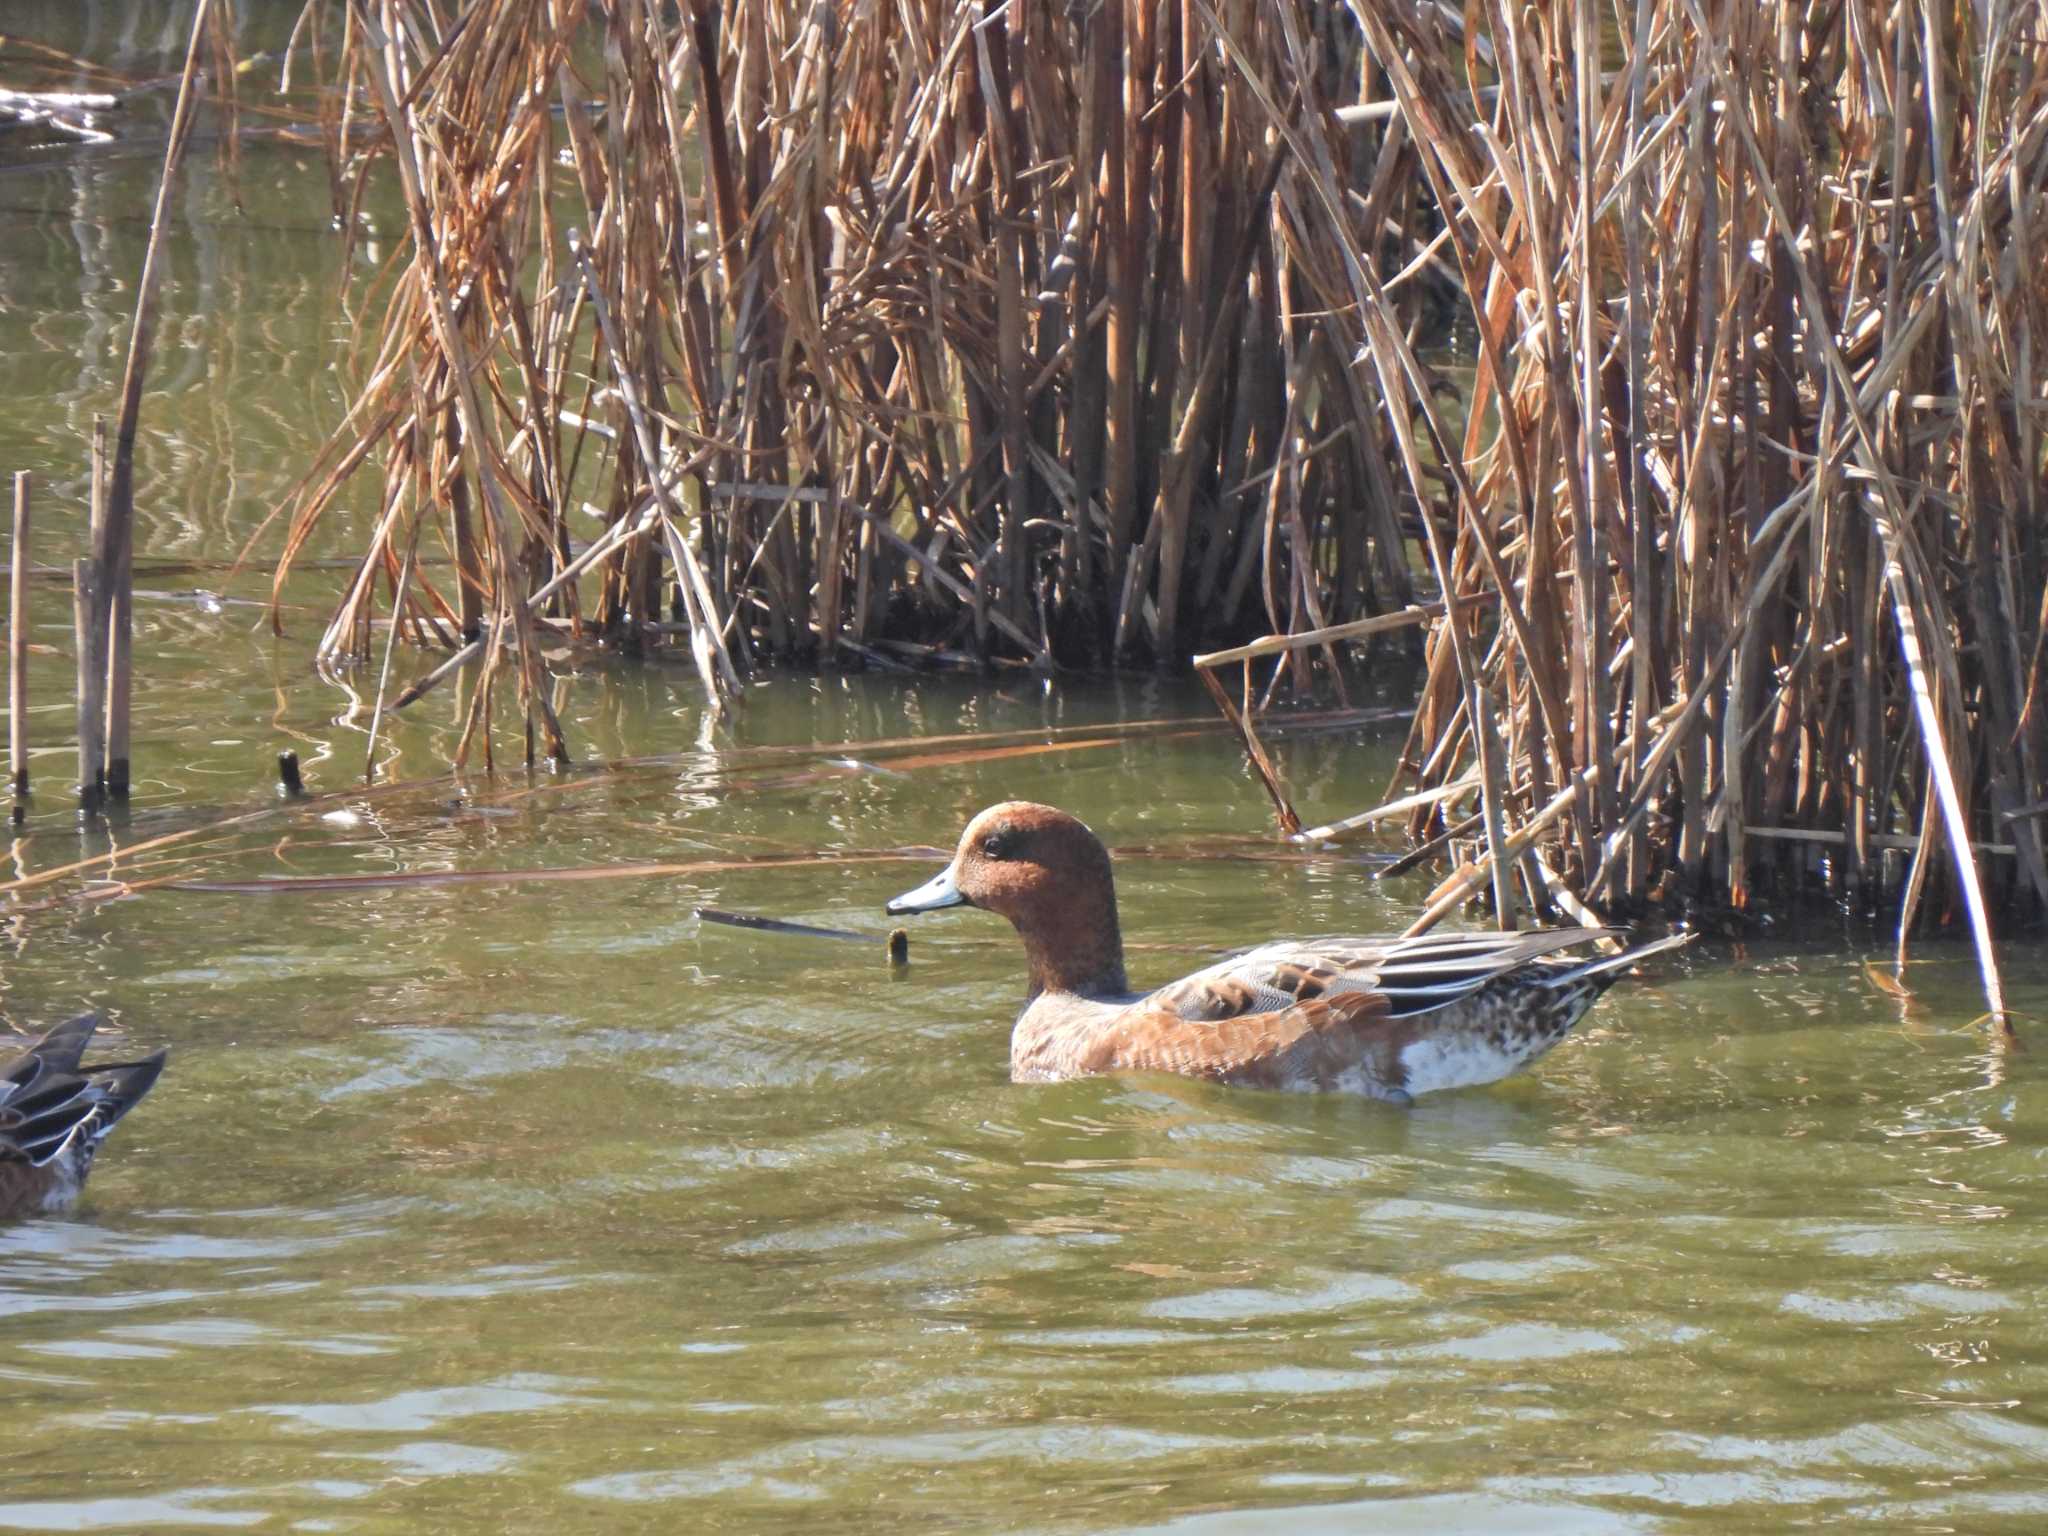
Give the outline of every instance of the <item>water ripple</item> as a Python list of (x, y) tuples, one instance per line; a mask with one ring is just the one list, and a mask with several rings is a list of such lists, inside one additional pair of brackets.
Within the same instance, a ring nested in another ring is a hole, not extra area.
[(476, 1416), (526, 1413), (541, 1409), (590, 1405), (598, 1400), (588, 1395), (589, 1383), (519, 1375), (466, 1387), (435, 1388), (401, 1392), (381, 1400), (357, 1403), (282, 1403), (253, 1407), (250, 1411), (288, 1420), (309, 1429), (415, 1432), (432, 1430), (447, 1422)]

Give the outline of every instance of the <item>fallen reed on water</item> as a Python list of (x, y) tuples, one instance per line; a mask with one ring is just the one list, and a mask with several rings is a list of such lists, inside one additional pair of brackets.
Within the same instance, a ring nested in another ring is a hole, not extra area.
[[(1988, 955), (1989, 914), (2048, 906), (2044, 847), (2040, 369), (2048, 61), (2034, 12), (2012, 4), (1647, 0), (1625, 7), (1107, 0), (1092, 6), (755, 4), (355, 0), (308, 38), (340, 62), (335, 143), (382, 131), (335, 185), (345, 217), (391, 163), (411, 232), (351, 413), (294, 510), (286, 566), (358, 468), (382, 469), (368, 550), (323, 641), (330, 658), (368, 660), (380, 602), (400, 635), (483, 658), (463, 748), (488, 739), (494, 677), (516, 675), (532, 742), (559, 749), (534, 634), (567, 625), (631, 646), (685, 645), (712, 700), (764, 657), (831, 665), (945, 655), (1045, 666), (1165, 663), (1276, 631), (1267, 657), (1296, 681), (1379, 624), (1426, 636), (1427, 675), (1396, 797), (1414, 843), (1478, 838), (1430, 911), (1488, 892), (1498, 911), (1701, 901), (1733, 907), (1818, 874), (1850, 901), (1966, 914)], [(1459, 386), (1417, 350), (1449, 303), (1470, 320), (1477, 370)], [(453, 566), (422, 556), (430, 525)]]

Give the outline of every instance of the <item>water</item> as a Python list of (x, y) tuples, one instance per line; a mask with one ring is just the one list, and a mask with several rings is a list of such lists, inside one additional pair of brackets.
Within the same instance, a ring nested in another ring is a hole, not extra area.
[[(139, 795), (122, 846), (264, 808), (271, 816), (123, 858), (129, 881), (696, 866), (665, 878), (368, 885), (261, 895), (63, 880), (9, 893), (4, 1009), (25, 1026), (95, 1003), (116, 1012), (119, 1048), (172, 1046), (163, 1085), (115, 1138), (76, 1217), (0, 1228), (0, 1530), (865, 1530), (885, 1520), (945, 1531), (1379, 1531), (1735, 1531), (1838, 1520), (1895, 1529), (2037, 1531), (2048, 1508), (2043, 1056), (1992, 1048), (1966, 954), (1932, 948), (1896, 996), (1833, 931), (1693, 955), (1613, 994), (1529, 1076), (1400, 1111), (1138, 1078), (1013, 1088), (1004, 1072), (1021, 962), (1000, 923), (972, 912), (918, 921), (907, 972), (886, 965), (881, 901), (919, 881), (975, 808), (1009, 795), (1072, 807), (1119, 851), (1134, 979), (1162, 979), (1274, 933), (1398, 928), (1429, 876), (1375, 884), (1367, 857), (1281, 857), (1229, 739), (1206, 729), (1117, 734), (1082, 727), (1211, 715), (1200, 695), (1166, 684), (769, 677), (729, 732), (705, 724), (689, 669), (566, 659), (561, 709), (584, 766), (562, 777), (435, 777), (459, 718), (439, 696), (397, 727), (384, 768), (415, 787), (355, 794), (368, 722), (308, 664), (333, 572), (294, 581), (283, 640), (256, 626), (267, 532), (250, 575), (165, 576), (140, 606)], [(249, 152), (239, 217), (207, 165), (185, 194), (142, 450), (143, 558), (230, 559), (298, 475), (332, 410), (335, 266), (316, 163), (275, 147)], [(0, 346), (12, 373), (0, 464), (39, 472), (42, 561), (78, 548), (83, 430), (113, 400), (152, 157), (103, 153), (0, 168)], [(30, 875), (108, 850), (66, 810), (69, 612), (47, 587), (36, 620), (40, 800), (13, 866)], [(1387, 783), (1399, 726), (1274, 738), (1305, 814), (1357, 810)], [(702, 904), (860, 931), (864, 945), (723, 928), (690, 915)], [(269, 759), (290, 745), (325, 798), (295, 809), (275, 800)], [(2017, 1006), (2048, 1017), (2048, 965), (2022, 946), (2007, 954)], [(1061, 750), (963, 760), (957, 744), (869, 746), (969, 732)], [(99, 33), (107, 57), (158, 40)]]

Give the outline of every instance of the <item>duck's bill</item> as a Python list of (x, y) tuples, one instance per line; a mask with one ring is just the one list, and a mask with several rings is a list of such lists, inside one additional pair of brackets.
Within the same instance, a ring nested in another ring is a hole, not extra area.
[(967, 904), (956, 883), (951, 865), (919, 887), (888, 902), (884, 910), (891, 915), (898, 915), (927, 912)]

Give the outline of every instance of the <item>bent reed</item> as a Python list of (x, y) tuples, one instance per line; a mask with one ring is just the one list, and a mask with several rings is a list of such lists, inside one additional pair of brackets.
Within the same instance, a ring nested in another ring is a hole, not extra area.
[[(2013, 4), (1639, 0), (1633, 6), (1100, 0), (1076, 5), (527, 0), (357, 0), (308, 41), (336, 61), (335, 144), (360, 150), (335, 185), (347, 229), (373, 177), (396, 177), (411, 233), (352, 409), (297, 503), (280, 576), (358, 471), (383, 475), (368, 548), (322, 643), (329, 659), (371, 661), (379, 605), (406, 638), (485, 657), (461, 750), (488, 739), (492, 676), (516, 676), (530, 742), (561, 753), (536, 635), (551, 626), (686, 651), (714, 702), (768, 657), (831, 667), (955, 657), (1042, 667), (1170, 664), (1268, 632), (1305, 638), (1267, 650), (1297, 683), (1363, 618), (1412, 607), (1427, 669), (1400, 782), (1411, 839), (1477, 835), (1436, 908), (1489, 891), (1502, 919), (1561, 899), (1623, 914), (1660, 900), (1733, 906), (1820, 876), (1847, 901), (1966, 915), (1987, 945), (1990, 913), (2045, 906), (2041, 362), (2048, 65), (2036, 10)], [(1473, 335), (1469, 374), (1427, 349), (1453, 314)], [(430, 524), (456, 573), (437, 581), (418, 555)]]

